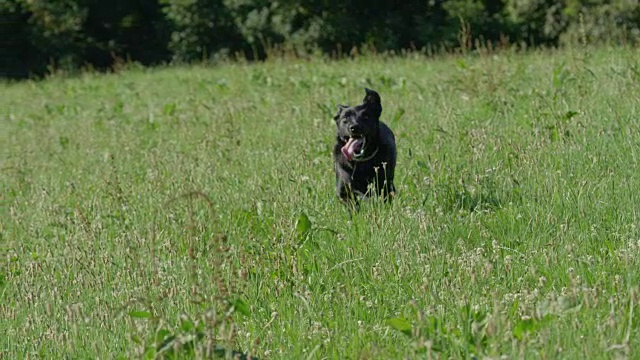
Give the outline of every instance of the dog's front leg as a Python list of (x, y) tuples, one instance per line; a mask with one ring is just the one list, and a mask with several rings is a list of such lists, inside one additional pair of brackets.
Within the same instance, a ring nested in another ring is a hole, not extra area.
[(349, 210), (353, 210), (358, 211), (359, 207), (359, 195), (357, 191), (354, 191), (349, 183), (339, 180), (338, 179), (337, 188), (337, 195), (343, 204), (345, 204)]
[(391, 203), (396, 194), (394, 185), (392, 182), (384, 181), (382, 186), (379, 190), (379, 194), (386, 203)]

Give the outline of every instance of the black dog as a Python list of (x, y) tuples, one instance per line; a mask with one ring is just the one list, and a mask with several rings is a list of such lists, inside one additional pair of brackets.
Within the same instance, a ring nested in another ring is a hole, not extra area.
[(388, 126), (379, 120), (382, 110), (380, 97), (377, 92), (365, 88), (366, 94), (362, 104), (351, 107), (338, 104), (338, 111), (334, 119), (337, 126), (337, 141), (335, 145), (333, 154), (336, 174), (337, 190), (337, 195), (343, 202), (357, 207), (359, 198), (370, 195), (374, 192), (388, 201), (395, 195), (395, 188), (393, 182), (395, 170), (397, 153), (394, 135)]

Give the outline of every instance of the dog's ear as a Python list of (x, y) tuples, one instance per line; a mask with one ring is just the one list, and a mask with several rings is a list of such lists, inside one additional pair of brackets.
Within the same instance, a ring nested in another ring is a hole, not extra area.
[(381, 100), (379, 95), (376, 91), (366, 88), (365, 87), (365, 92), (366, 94), (363, 100), (363, 104), (367, 105), (375, 114), (379, 117), (382, 111)]
[(337, 121), (342, 113), (344, 109), (345, 109), (349, 106), (341, 105), (343, 104), (339, 104), (338, 103), (337, 108), (338, 109), (336, 115), (334, 116), (334, 120)]
[(381, 100), (379, 94), (375, 91), (368, 88), (365, 88), (365, 98), (363, 99), (363, 103), (368, 104), (380, 104)]

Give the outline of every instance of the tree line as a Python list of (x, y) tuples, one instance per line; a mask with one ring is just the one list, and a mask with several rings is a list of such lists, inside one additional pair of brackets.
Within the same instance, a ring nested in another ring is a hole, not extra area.
[(640, 6), (638, 0), (355, 0), (112, 0), (2, 0), (0, 6), (0, 32), (2, 36), (0, 63), (2, 77), (22, 78), (42, 75), (53, 69), (75, 69), (88, 66), (97, 69), (107, 69), (120, 62), (134, 61), (147, 65), (175, 62), (187, 62), (238, 57), (254, 60), (267, 58), (275, 48), (299, 56), (322, 54), (338, 56), (348, 55), (351, 49), (365, 47), (380, 52), (389, 51), (430, 49), (436, 51), (465, 47), (519, 44), (526, 46), (555, 46), (576, 42), (595, 42), (638, 43), (640, 39)]

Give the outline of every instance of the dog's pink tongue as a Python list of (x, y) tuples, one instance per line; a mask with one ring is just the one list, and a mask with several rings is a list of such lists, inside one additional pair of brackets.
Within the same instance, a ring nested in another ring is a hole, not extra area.
[(362, 140), (360, 139), (349, 138), (349, 139), (345, 145), (341, 148), (341, 150), (343, 154), (348, 161), (352, 160), (356, 152), (360, 151), (361, 146), (362, 144)]

